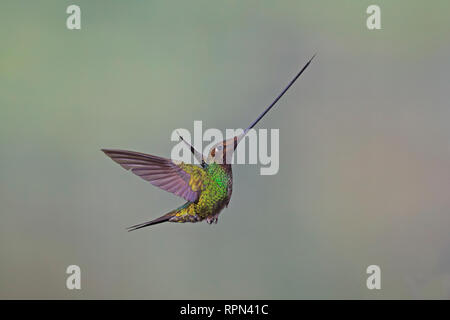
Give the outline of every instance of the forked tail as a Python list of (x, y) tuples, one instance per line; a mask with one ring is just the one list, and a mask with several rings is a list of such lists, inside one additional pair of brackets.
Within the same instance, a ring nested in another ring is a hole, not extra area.
[(132, 231), (143, 228), (149, 226), (169, 221), (172, 217), (176, 216), (177, 214), (178, 213), (184, 209), (189, 206), (190, 202), (188, 202), (176, 209), (171, 211), (160, 217), (156, 219), (146, 222), (132, 226), (127, 228), (128, 231)]

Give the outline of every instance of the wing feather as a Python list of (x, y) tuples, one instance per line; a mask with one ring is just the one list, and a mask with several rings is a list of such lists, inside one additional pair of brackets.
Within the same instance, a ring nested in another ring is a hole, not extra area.
[[(122, 150), (102, 149), (102, 151), (114, 161), (123, 167), (124, 169), (129, 170), (138, 176), (156, 186), (164, 190), (175, 194), (191, 202), (197, 201), (201, 192), (201, 188), (194, 190), (190, 187), (198, 181), (199, 177), (191, 174), (195, 170), (191, 167), (188, 173), (186, 170), (187, 166), (192, 166), (194, 165), (179, 165), (168, 159), (138, 152)], [(199, 170), (203, 171), (199, 166), (194, 167)]]

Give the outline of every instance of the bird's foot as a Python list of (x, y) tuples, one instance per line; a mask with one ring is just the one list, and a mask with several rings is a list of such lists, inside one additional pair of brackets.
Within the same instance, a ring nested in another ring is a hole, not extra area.
[(210, 216), (206, 218), (206, 220), (208, 224), (213, 224), (211, 223), (217, 224), (218, 220), (218, 218), (219, 214), (215, 214), (217, 215)]

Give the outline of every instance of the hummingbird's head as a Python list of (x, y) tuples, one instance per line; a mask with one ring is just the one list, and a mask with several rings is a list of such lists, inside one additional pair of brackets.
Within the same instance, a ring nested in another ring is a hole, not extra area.
[(211, 164), (213, 162), (221, 164), (231, 164), (233, 152), (235, 151), (239, 142), (241, 141), (245, 134), (240, 135), (218, 143), (211, 148), (209, 152), (207, 162)]

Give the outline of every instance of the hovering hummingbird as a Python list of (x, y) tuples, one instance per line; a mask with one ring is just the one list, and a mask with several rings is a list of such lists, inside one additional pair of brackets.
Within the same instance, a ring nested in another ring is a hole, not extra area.
[(244, 138), (248, 131), (254, 127), (287, 91), (309, 65), (313, 59), (315, 54), (276, 98), (242, 134), (214, 145), (210, 150), (207, 159), (180, 135), (181, 140), (189, 146), (192, 153), (202, 166), (187, 164), (169, 159), (147, 154), (124, 150), (102, 149), (104, 153), (127, 170), (129, 170), (154, 185), (183, 198), (188, 202), (156, 219), (129, 227), (127, 231), (131, 231), (164, 222), (197, 222), (205, 220), (210, 224), (217, 223), (219, 215), (223, 208), (228, 206), (232, 193), (232, 177), (231, 158), (240, 141)]

